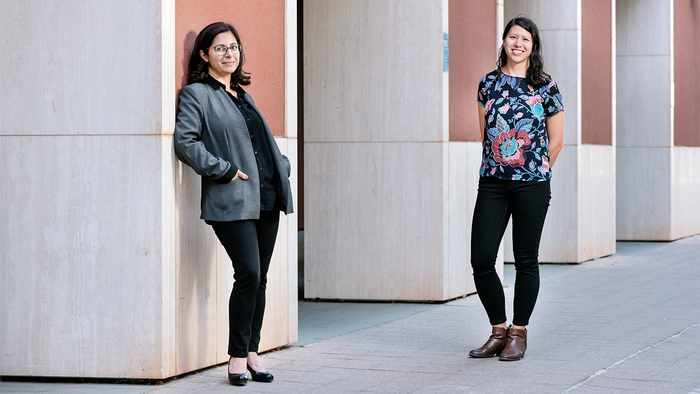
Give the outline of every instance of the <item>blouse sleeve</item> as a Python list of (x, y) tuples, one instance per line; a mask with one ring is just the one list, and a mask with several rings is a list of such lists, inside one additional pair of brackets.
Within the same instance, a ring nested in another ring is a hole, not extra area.
[(488, 92), (486, 85), (486, 76), (485, 76), (481, 78), (478, 89), (477, 96), (477, 102), (483, 107), (485, 107), (488, 100), (489, 95)]
[(546, 117), (550, 117), (564, 110), (563, 106), (562, 97), (559, 91), (558, 86), (555, 81), (550, 81), (550, 83), (545, 86), (546, 90), (545, 95), (545, 100), (544, 104)]

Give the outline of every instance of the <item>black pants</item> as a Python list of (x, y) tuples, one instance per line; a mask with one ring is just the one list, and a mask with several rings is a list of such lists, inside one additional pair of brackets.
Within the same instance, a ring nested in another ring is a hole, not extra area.
[(509, 219), (512, 215), (513, 246), (516, 274), (513, 309), (513, 325), (527, 325), (535, 305), (540, 285), (538, 255), (541, 235), (551, 196), (550, 181), (536, 182), (510, 181), (486, 177), (481, 177), (479, 183), (478, 194), (472, 224), (471, 247), (471, 261), (476, 288), (481, 301), (488, 315), (491, 324), (496, 325), (507, 321), (503, 287), (496, 271), (495, 266), (499, 245), (505, 231)]
[(260, 333), (264, 316), (267, 275), (276, 239), (279, 225), (279, 211), (261, 211), (259, 220), (247, 220), (228, 222), (209, 222), (232, 261), (234, 272), (234, 284), (229, 303), (229, 337), (228, 354), (233, 357), (244, 358), (248, 356), (248, 352), (257, 352), (260, 340)]

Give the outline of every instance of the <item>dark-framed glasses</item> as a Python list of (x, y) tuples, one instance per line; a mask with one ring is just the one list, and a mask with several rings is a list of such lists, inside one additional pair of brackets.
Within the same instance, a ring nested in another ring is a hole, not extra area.
[(214, 46), (207, 49), (211, 49), (213, 48), (216, 54), (224, 57), (229, 49), (233, 55), (239, 54), (241, 46), (238, 44), (233, 44), (230, 46), (228, 46), (221, 44)]

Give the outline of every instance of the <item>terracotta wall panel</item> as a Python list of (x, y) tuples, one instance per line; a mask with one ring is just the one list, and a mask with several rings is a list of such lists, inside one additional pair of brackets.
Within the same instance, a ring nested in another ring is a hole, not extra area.
[(481, 137), (479, 127), (476, 97), (479, 80), (482, 76), (496, 68), (497, 52), (497, 10), (495, 1), (471, 0), (451, 0), (449, 4), (449, 95), (450, 104), (449, 115), (451, 141), (480, 141)]
[(245, 89), (250, 93), (266, 120), (274, 135), (285, 136), (284, 121), (284, 71), (285, 49), (284, 45), (285, 13), (285, 0), (268, 0), (261, 2), (250, 0), (176, 0), (176, 73), (178, 89), (186, 83), (185, 75), (189, 58), (196, 36), (201, 29), (213, 22), (222, 21), (232, 24), (238, 31), (245, 49), (246, 61), (244, 69), (251, 74), (251, 84)]
[(587, 0), (582, 3), (582, 85), (581, 89), (582, 99), (582, 144), (589, 144), (612, 145), (612, 7), (611, 0)]
[(700, 89), (700, 34), (700, 2), (691, 0), (674, 0), (674, 79), (675, 83), (674, 112), (674, 146), (700, 146), (700, 99), (697, 94)]
[[(231, 291), (233, 270), (228, 257), (211, 230), (199, 218), (199, 177), (190, 169), (177, 161), (174, 178), (178, 180), (176, 187), (178, 250), (176, 282), (177, 316), (177, 372), (182, 373), (227, 361), (226, 346), (228, 329), (227, 306), (226, 300)], [(246, 57), (244, 69), (252, 75), (252, 84), (245, 88), (254, 98), (277, 140), (281, 152), (288, 155), (294, 169), (296, 160), (295, 124), (287, 123), (285, 98), (289, 88), (285, 80), (286, 37), (285, 33), (289, 0), (268, 0), (261, 2), (254, 0), (175, 0), (175, 75), (172, 82), (176, 82), (178, 89), (186, 83), (185, 72), (197, 32), (212, 22), (223, 21), (233, 24), (240, 34)], [(297, 316), (296, 217), (282, 215), (268, 280), (266, 316), (262, 328), (260, 350), (265, 351), (297, 341)], [(290, 180), (295, 190), (296, 175), (293, 170)], [(290, 114), (296, 115), (296, 108), (291, 106)], [(294, 54), (297, 48), (291, 48), (290, 53)], [(166, 146), (171, 150), (172, 142)]]

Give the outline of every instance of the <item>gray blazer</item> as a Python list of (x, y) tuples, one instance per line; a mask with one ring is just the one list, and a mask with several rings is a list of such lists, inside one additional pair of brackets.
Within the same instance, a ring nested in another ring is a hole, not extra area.
[[(229, 221), (258, 219), (260, 210), (260, 183), (257, 163), (245, 120), (224, 89), (216, 89), (206, 83), (194, 83), (180, 89), (178, 110), (174, 134), (174, 149), (179, 160), (193, 168), (196, 173), (202, 176), (201, 207), (201, 219), (216, 221)], [(245, 100), (260, 116), (263, 121), (265, 133), (279, 178), (278, 199), (282, 204), (283, 211), (287, 214), (293, 213), (292, 194), (289, 179), (291, 172), (291, 166), (288, 158), (281, 154), (267, 124), (249, 95), (245, 92), (240, 99)], [(248, 175), (248, 180), (238, 179), (231, 181), (238, 169)]]

